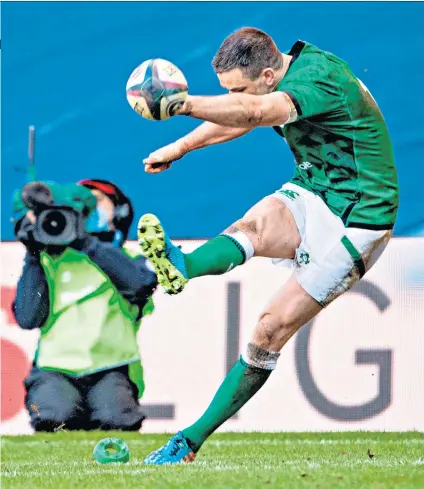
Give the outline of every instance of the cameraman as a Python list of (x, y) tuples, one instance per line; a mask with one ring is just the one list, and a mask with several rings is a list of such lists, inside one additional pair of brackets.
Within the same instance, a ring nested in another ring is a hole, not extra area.
[(24, 329), (40, 328), (40, 338), (32, 369), (25, 383), (26, 393), (25, 404), (31, 418), (31, 424), (36, 431), (79, 430), (103, 429), (139, 430), (145, 417), (138, 403), (144, 389), (143, 374), (136, 337), (141, 317), (153, 310), (152, 294), (157, 284), (156, 277), (141, 256), (132, 256), (122, 248), (134, 216), (131, 202), (115, 184), (102, 180), (84, 180), (78, 184), (63, 186), (51, 183), (35, 182), (25, 186), (15, 204), (15, 214), (19, 213), (15, 230), (18, 239), (23, 242), (27, 250), (22, 275), (19, 280), (13, 310), (18, 324)]

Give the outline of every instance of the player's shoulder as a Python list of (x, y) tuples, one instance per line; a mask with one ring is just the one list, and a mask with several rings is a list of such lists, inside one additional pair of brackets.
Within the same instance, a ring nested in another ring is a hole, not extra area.
[(340, 73), (347, 67), (347, 63), (343, 60), (332, 53), (308, 42), (298, 40), (292, 47), (288, 53), (292, 58), (289, 69), (285, 77), (286, 81), (295, 80), (300, 78), (304, 81), (313, 81), (331, 73), (335, 74)]

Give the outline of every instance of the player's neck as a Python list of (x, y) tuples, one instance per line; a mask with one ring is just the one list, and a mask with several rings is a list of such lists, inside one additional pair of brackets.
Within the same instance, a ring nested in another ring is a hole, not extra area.
[(279, 84), (284, 77), (286, 75), (289, 68), (292, 57), (292, 56), (281, 53), (282, 57), (282, 66), (276, 73), (276, 78), (275, 88)]

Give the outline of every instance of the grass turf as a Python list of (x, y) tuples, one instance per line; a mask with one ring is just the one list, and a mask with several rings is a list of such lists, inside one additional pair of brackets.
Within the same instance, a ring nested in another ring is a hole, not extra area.
[[(415, 432), (409, 433), (236, 433), (214, 435), (205, 445), (195, 462), (190, 465), (163, 467), (143, 466), (143, 457), (168, 439), (166, 435), (142, 435), (131, 433), (81, 433), (59, 432), (55, 434), (40, 434), (32, 436), (11, 436), (2, 438), (2, 488), (61, 489), (75, 488), (88, 489), (108, 488), (191, 489), (234, 489), (282, 488), (341, 489), (424, 489), (424, 434)], [(92, 451), (97, 441), (106, 436), (122, 437), (128, 444), (132, 455), (127, 465), (117, 464), (99, 465), (92, 459)]]

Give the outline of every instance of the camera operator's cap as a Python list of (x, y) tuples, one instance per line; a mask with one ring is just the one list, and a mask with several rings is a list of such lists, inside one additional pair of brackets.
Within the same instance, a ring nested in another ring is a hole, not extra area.
[(115, 206), (115, 216), (114, 221), (115, 227), (121, 231), (124, 235), (125, 240), (134, 217), (134, 212), (132, 204), (130, 200), (117, 185), (109, 181), (100, 179), (86, 179), (78, 182), (78, 184), (87, 188), (99, 190), (110, 198)]
[(95, 189), (100, 191), (110, 197), (115, 205), (121, 205), (124, 203), (130, 202), (128, 198), (116, 185), (111, 182), (105, 180), (95, 179), (86, 179), (78, 182), (78, 186), (79, 185), (86, 187), (90, 189)]

